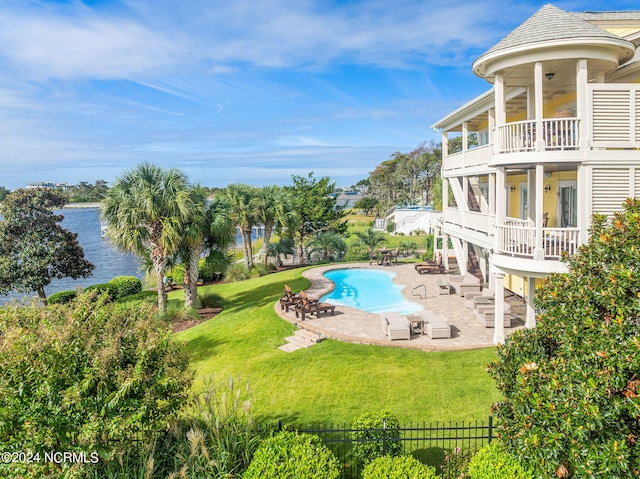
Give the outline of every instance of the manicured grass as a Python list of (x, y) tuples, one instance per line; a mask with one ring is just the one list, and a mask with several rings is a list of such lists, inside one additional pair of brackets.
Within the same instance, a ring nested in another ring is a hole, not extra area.
[(328, 340), (307, 349), (288, 354), (277, 349), (293, 331), (294, 327), (279, 317), (274, 310), (274, 304), (281, 295), (285, 282), (295, 291), (307, 287), (309, 282), (301, 276), (301, 270), (297, 269), (239, 282), (205, 287), (200, 291), (214, 292), (222, 298), (224, 311), (213, 319), (176, 335), (191, 357), (191, 366), (196, 373), (194, 389), (202, 389), (205, 381), (211, 378), (218, 381), (233, 377), (248, 383), (252, 390), (254, 411), (259, 417), (297, 423), (348, 423), (356, 416), (364, 412), (390, 410), (403, 422), (419, 422), (487, 420), (491, 403), (499, 399), (499, 394), (484, 368), (496, 357), (493, 348), (471, 351), (433, 353), (395, 348), (349, 344)]

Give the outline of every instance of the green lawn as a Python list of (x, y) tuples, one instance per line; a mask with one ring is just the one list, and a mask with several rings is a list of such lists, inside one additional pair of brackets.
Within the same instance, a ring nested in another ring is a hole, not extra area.
[(239, 282), (205, 287), (200, 290), (217, 294), (222, 298), (224, 311), (214, 318), (176, 336), (185, 346), (196, 374), (194, 389), (201, 390), (206, 379), (225, 380), (230, 377), (239, 378), (251, 386), (253, 410), (259, 417), (300, 424), (316, 422), (341, 424), (364, 412), (388, 409), (403, 422), (419, 422), (487, 420), (491, 403), (499, 399), (499, 394), (484, 368), (496, 357), (493, 348), (471, 351), (432, 353), (397, 348), (357, 345), (328, 340), (305, 350), (287, 353), (277, 349), (293, 331), (293, 326), (279, 318), (273, 309), (274, 302), (280, 297), (285, 282), (295, 291), (308, 286), (308, 281), (301, 277), (301, 270), (297, 269)]

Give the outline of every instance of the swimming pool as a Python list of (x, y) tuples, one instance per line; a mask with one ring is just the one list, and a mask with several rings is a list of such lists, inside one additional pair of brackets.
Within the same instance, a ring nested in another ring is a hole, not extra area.
[(353, 268), (331, 270), (324, 273), (326, 277), (335, 283), (335, 289), (321, 298), (321, 300), (334, 304), (357, 308), (369, 313), (396, 312), (403, 314), (410, 314), (423, 309), (420, 305), (406, 300), (401, 293), (402, 286), (394, 284), (391, 279), (396, 275), (390, 272), (370, 269)]

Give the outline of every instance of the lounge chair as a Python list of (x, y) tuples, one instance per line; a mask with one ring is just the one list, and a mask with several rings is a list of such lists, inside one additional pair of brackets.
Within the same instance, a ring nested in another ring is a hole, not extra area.
[(424, 263), (420, 263), (415, 265), (415, 270), (420, 274), (438, 274), (445, 273), (445, 269), (444, 265), (441, 261), (438, 263), (430, 262)]
[(425, 321), (427, 335), (433, 339), (449, 339), (451, 336), (451, 327), (449, 324), (447, 319), (438, 314), (428, 310), (416, 312), (419, 317)]
[(398, 339), (404, 339), (409, 340), (411, 333), (411, 325), (407, 318), (396, 312), (386, 312), (380, 314), (382, 330), (386, 336), (388, 336), (391, 341)]
[(304, 291), (300, 291), (300, 301), (295, 304), (295, 316), (298, 317), (300, 316), (302, 321), (304, 321), (307, 314), (311, 315), (315, 314), (317, 318), (321, 312), (330, 312), (333, 316), (335, 313), (335, 305), (329, 303), (321, 302), (316, 299), (311, 299)]
[(471, 291), (476, 292), (480, 292), (482, 287), (480, 279), (470, 273), (466, 273), (464, 276), (460, 275), (449, 275), (449, 281), (455, 289), (459, 296), (464, 297), (466, 293)]
[[(488, 305), (486, 306), (479, 306), (474, 312), (479, 322), (487, 328), (495, 328), (495, 305)], [(511, 305), (507, 303), (504, 303), (504, 309), (503, 307), (504, 315), (504, 327), (508, 328), (512, 327), (512, 312)]]
[[(478, 306), (479, 303), (492, 304), (495, 299), (495, 293), (493, 289), (483, 288), (482, 291), (469, 291), (465, 293), (465, 306), (471, 310), (475, 310)], [(476, 298), (482, 298), (482, 301), (477, 301)]]
[(284, 286), (285, 294), (279, 299), (281, 309), (289, 313), (289, 308), (293, 307), (301, 300), (299, 293), (292, 293), (291, 289), (286, 283)]

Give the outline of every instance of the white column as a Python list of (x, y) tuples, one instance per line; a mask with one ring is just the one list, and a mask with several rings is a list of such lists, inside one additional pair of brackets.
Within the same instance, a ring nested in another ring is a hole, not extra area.
[(527, 277), (528, 284), (528, 288), (526, 302), (526, 318), (525, 327), (531, 329), (536, 326), (536, 319), (534, 302), (535, 286), (535, 278), (531, 277)]
[(576, 113), (577, 117), (580, 121), (579, 128), (579, 148), (582, 149), (588, 148), (589, 144), (588, 137), (589, 137), (587, 117), (588, 103), (588, 68), (586, 59), (581, 59), (577, 61), (576, 68)]
[[(496, 177), (495, 173), (488, 174), (488, 201), (489, 215), (495, 216), (496, 212)], [(489, 231), (490, 236), (494, 231)]]
[(496, 123), (495, 118), (495, 109), (491, 108), (488, 112), (488, 140), (490, 149), (489, 154), (491, 155), (495, 149), (494, 150), (495, 137), (496, 139), (495, 130)]
[(443, 262), (445, 269), (445, 271), (449, 271), (449, 262), (448, 258), (449, 258), (448, 244), (449, 238), (447, 234), (442, 234), (442, 256)]
[(494, 344), (504, 344), (505, 339), (504, 332), (504, 281), (505, 273), (497, 271), (494, 274), (495, 307), (494, 320), (494, 336), (493, 340)]
[(534, 67), (535, 103), (536, 137), (535, 148), (536, 146), (536, 151), (544, 151), (545, 147), (545, 137), (543, 129), (543, 68), (541, 62), (536, 62)]
[(506, 109), (503, 77), (502, 73), (496, 73), (494, 79), (495, 101), (495, 116), (496, 126), (503, 126), (506, 122)]
[(543, 211), (544, 165), (542, 164), (536, 164), (535, 183), (535, 225), (536, 227), (535, 238), (534, 259), (539, 260), (544, 260), (545, 256), (543, 241)]
[(462, 125), (462, 134), (461, 132), (462, 138), (462, 151), (465, 152), (468, 150), (468, 122), (463, 122)]

